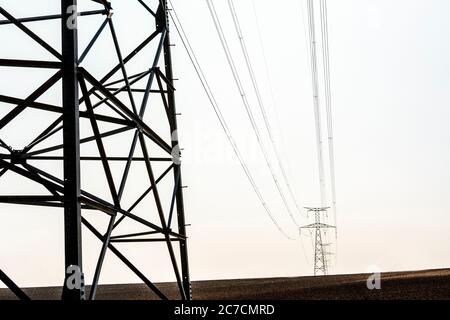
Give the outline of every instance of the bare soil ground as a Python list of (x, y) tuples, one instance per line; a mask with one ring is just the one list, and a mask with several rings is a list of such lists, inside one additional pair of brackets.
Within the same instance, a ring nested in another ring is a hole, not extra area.
[[(324, 299), (328, 300), (369, 299), (381, 299), (385, 300), (400, 299), (414, 300), (419, 299), (441, 299), (450, 300), (450, 269), (442, 269), (407, 272), (398, 272), (382, 273), (381, 278), (381, 290), (368, 290), (366, 284), (369, 274), (335, 275), (319, 277), (279, 278), (228, 280), (198, 281), (192, 282), (193, 296), (195, 300), (238, 300), (242, 299), (261, 300), (273, 299), (278, 300), (288, 299), (299, 300), (313, 300)], [(117, 284), (115, 285), (103, 285), (98, 288), (97, 300), (149, 300), (156, 299), (155, 295), (143, 284)], [(56, 287), (46, 287), (44, 288), (27, 288), (23, 290), (33, 299), (47, 300), (52, 299), (59, 299), (61, 289)], [(175, 283), (161, 283), (157, 285), (160, 290), (173, 299), (180, 298)], [(13, 294), (6, 289), (0, 289), (0, 300), (14, 299)]]

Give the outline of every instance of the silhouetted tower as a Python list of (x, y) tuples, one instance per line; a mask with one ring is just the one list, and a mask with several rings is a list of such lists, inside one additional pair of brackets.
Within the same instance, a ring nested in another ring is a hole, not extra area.
[(329, 225), (321, 222), (321, 215), (327, 214), (328, 207), (324, 207), (314, 208), (306, 207), (309, 213), (314, 213), (315, 223), (300, 227), (300, 232), (302, 228), (303, 229), (314, 229), (314, 275), (321, 273), (324, 275), (328, 275), (328, 266), (327, 257), (331, 253), (326, 251), (326, 247), (330, 244), (323, 243), (323, 234), (322, 230), (330, 229), (331, 228), (335, 228), (335, 226)]
[[(99, 0), (61, 0), (60, 5), (53, 7), (53, 14), (39, 15), (28, 13), (31, 1), (12, 2), (0, 1), (0, 21), (2, 48), (11, 49), (18, 44), (3, 36), (7, 30), (19, 32), (31, 42), (27, 47), (16, 47), (18, 57), (0, 56), (0, 83), (0, 100), (3, 112), (0, 121), (0, 180), (0, 203), (3, 211), (6, 205), (45, 207), (49, 211), (56, 207), (64, 218), (64, 281), (62, 298), (68, 300), (95, 299), (107, 251), (111, 252), (159, 298), (169, 299), (149, 278), (149, 269), (136, 266), (122, 244), (143, 243), (150, 247), (159, 244), (166, 248), (168, 269), (173, 274), (178, 286), (179, 299), (191, 300), (181, 167), (171, 50), (168, 9), (166, 0), (133, 1)], [(100, 240), (101, 246), (95, 270), (84, 278), (82, 227)], [(0, 279), (20, 297), (26, 296), (5, 273), (0, 272)], [(38, 80), (35, 84), (27, 82), (38, 71), (38, 75), (49, 73), (47, 80)], [(53, 30), (52, 42), (47, 42), (41, 36), (42, 30)], [(164, 257), (159, 256), (146, 260), (155, 265), (161, 265)], [(108, 221), (102, 225), (91, 220), (94, 213)], [(19, 182), (5, 187), (4, 176), (14, 178)], [(5, 85), (12, 82), (15, 86), (12, 91)], [(89, 292), (85, 291), (85, 284), (91, 284)], [(25, 116), (32, 119), (24, 123)], [(124, 44), (119, 40), (128, 37)], [(23, 181), (29, 188), (22, 188)], [(142, 254), (150, 254), (147, 248)], [(9, 67), (10, 73), (2, 72)], [(9, 80), (11, 73), (16, 77)], [(16, 80), (22, 75), (23, 81)]]

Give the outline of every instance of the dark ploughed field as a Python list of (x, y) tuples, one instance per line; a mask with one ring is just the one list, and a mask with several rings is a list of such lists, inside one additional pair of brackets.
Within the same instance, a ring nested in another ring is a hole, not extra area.
[[(276, 278), (203, 281), (193, 281), (192, 286), (194, 300), (201, 300), (278, 299), (378, 299), (450, 299), (450, 269), (442, 269), (408, 272), (398, 272), (382, 273), (381, 278), (381, 290), (368, 290), (366, 284), (369, 274), (336, 275), (320, 277)], [(101, 285), (98, 290), (97, 299), (143, 300), (156, 298), (145, 285), (138, 284)], [(33, 299), (59, 299), (61, 290), (55, 287), (47, 287), (45, 288), (28, 288), (23, 290)], [(161, 283), (157, 285), (160, 290), (170, 297), (175, 299), (179, 297), (176, 285), (172, 283)], [(0, 289), (0, 300), (14, 299), (13, 295), (6, 289)]]

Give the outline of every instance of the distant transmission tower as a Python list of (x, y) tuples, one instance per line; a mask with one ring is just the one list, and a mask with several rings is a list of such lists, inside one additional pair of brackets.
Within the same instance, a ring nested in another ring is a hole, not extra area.
[[(329, 253), (325, 252), (322, 236), (322, 229), (335, 228), (336, 249), (337, 247), (337, 227), (321, 223), (321, 214), (327, 213), (328, 206), (327, 195), (327, 173), (325, 169), (324, 149), (324, 135), (327, 134), (327, 140), (329, 160), (329, 173), (331, 192), (331, 202), (334, 219), (334, 224), (336, 224), (336, 198), (333, 135), (331, 104), (330, 67), (328, 36), (327, 7), (327, 0), (307, 0), (309, 49), (312, 84), (316, 138), (320, 194), (320, 207), (314, 208), (307, 208), (308, 212), (314, 212), (315, 216), (315, 223), (302, 228), (315, 228), (315, 239), (314, 270), (315, 276), (319, 271), (326, 275), (328, 272), (327, 257)], [(320, 99), (322, 90), (319, 85), (321, 81), (319, 74), (320, 69), (323, 69), (323, 97), (325, 108), (325, 112), (323, 112)], [(322, 116), (326, 114), (326, 132), (323, 131)], [(320, 47), (322, 52), (323, 59), (321, 65), (317, 57)], [(321, 35), (321, 46), (319, 47), (316, 35), (317, 29)], [(319, 12), (315, 13), (314, 2), (319, 2)], [(320, 24), (316, 26), (316, 16), (319, 16)]]
[(329, 207), (324, 207), (314, 208), (306, 207), (309, 213), (314, 213), (315, 219), (315, 223), (300, 227), (300, 233), (302, 229), (315, 229), (314, 254), (314, 275), (318, 275), (320, 273), (324, 275), (328, 275), (328, 267), (327, 256), (331, 254), (330, 252), (326, 251), (326, 247), (330, 244), (323, 243), (322, 230), (325, 229), (335, 228), (335, 226), (325, 224), (321, 222), (321, 215), (326, 214)]

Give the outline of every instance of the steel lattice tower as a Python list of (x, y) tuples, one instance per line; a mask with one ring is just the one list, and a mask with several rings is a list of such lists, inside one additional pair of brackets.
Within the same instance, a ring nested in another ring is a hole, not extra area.
[(314, 213), (315, 223), (300, 227), (300, 232), (302, 228), (303, 229), (314, 229), (314, 275), (318, 275), (320, 273), (324, 275), (328, 275), (328, 264), (327, 257), (330, 253), (326, 251), (327, 244), (323, 243), (323, 237), (322, 230), (324, 229), (335, 228), (335, 226), (329, 225), (321, 222), (321, 215), (327, 214), (328, 207), (315, 208), (311, 208), (307, 207), (308, 213)]
[[(7, 175), (20, 176), (34, 183), (43, 193), (0, 195), (0, 203), (8, 204), (63, 208), (64, 215), (64, 237), (65, 277), (62, 298), (76, 300), (95, 297), (105, 255), (108, 249), (148, 286), (160, 299), (168, 299), (140, 268), (134, 265), (117, 243), (161, 243), (166, 247), (182, 299), (191, 299), (185, 217), (183, 203), (183, 189), (177, 130), (177, 119), (167, 4), (165, 0), (135, 0), (128, 2), (138, 7), (147, 23), (145, 28), (138, 30), (126, 30), (133, 40), (138, 32), (146, 34), (144, 40), (124, 55), (115, 29), (113, 8), (115, 1), (95, 0), (61, 0), (61, 6), (54, 15), (23, 17), (13, 17), (14, 8), (0, 7), (0, 27), (16, 28), (52, 57), (47, 60), (0, 59), (0, 68), (11, 70), (48, 70), (53, 75), (36, 88), (31, 88), (26, 98), (19, 98), (0, 91), (0, 102), (11, 108), (0, 120), (0, 130), (6, 127), (13, 128), (16, 135), (24, 133), (16, 123), (22, 114), (31, 109), (49, 116), (47, 126), (23, 147), (9, 146), (7, 137), (0, 132), (0, 177)], [(102, 243), (94, 275), (86, 275), (86, 282), (92, 283), (89, 295), (85, 294), (82, 255), (82, 225)], [(61, 38), (59, 49), (40, 38), (38, 28), (33, 31), (30, 23), (46, 23), (60, 21)], [(79, 28), (83, 23), (83, 17), (102, 17), (100, 29), (90, 30), (90, 42), (79, 51)], [(104, 76), (98, 76), (83, 64), (90, 57), (97, 61), (114, 61)], [(41, 96), (58, 85), (62, 89), (60, 103), (50, 104), (39, 100)], [(106, 31), (113, 51), (101, 55), (95, 52), (97, 41)], [(87, 212), (101, 214), (108, 218), (107, 226), (101, 230), (88, 220)], [(107, 182), (105, 192), (89, 192), (85, 187), (89, 181), (101, 179)], [(101, 169), (88, 179), (80, 179), (85, 163), (97, 163)], [(146, 112), (151, 105), (153, 109), (160, 107), (163, 115), (150, 125)], [(23, 293), (6, 274), (0, 271), (0, 279), (22, 298)], [(125, 221), (140, 228), (140, 232), (122, 234), (118, 231)], [(137, 179), (129, 172), (134, 164), (141, 164), (144, 174)], [(138, 196), (128, 203), (123, 199), (130, 188), (139, 189)], [(144, 214), (135, 214), (135, 208), (151, 197), (152, 206), (145, 206)], [(95, 10), (77, 12), (80, 2), (89, 2), (89, 6), (97, 6)], [(47, 169), (43, 163), (64, 168), (59, 175)], [(81, 285), (68, 286), (72, 276), (79, 274)], [(97, 155), (86, 155), (83, 150), (89, 142)], [(44, 143), (59, 137), (59, 142), (48, 147)], [(146, 65), (135, 59), (145, 52)], [(169, 185), (167, 193), (159, 186), (164, 182)], [(153, 128), (155, 124), (165, 123), (165, 129)], [(161, 174), (156, 174), (156, 166), (165, 167)], [(112, 167), (121, 164), (120, 175)], [(129, 75), (130, 66), (139, 71)], [(152, 263), (159, 263), (158, 257), (152, 257)], [(28, 123), (30, 130), (37, 123)], [(130, 15), (128, 21), (139, 18)], [(129, 139), (120, 137), (127, 132)], [(120, 151), (120, 156), (111, 154)]]

